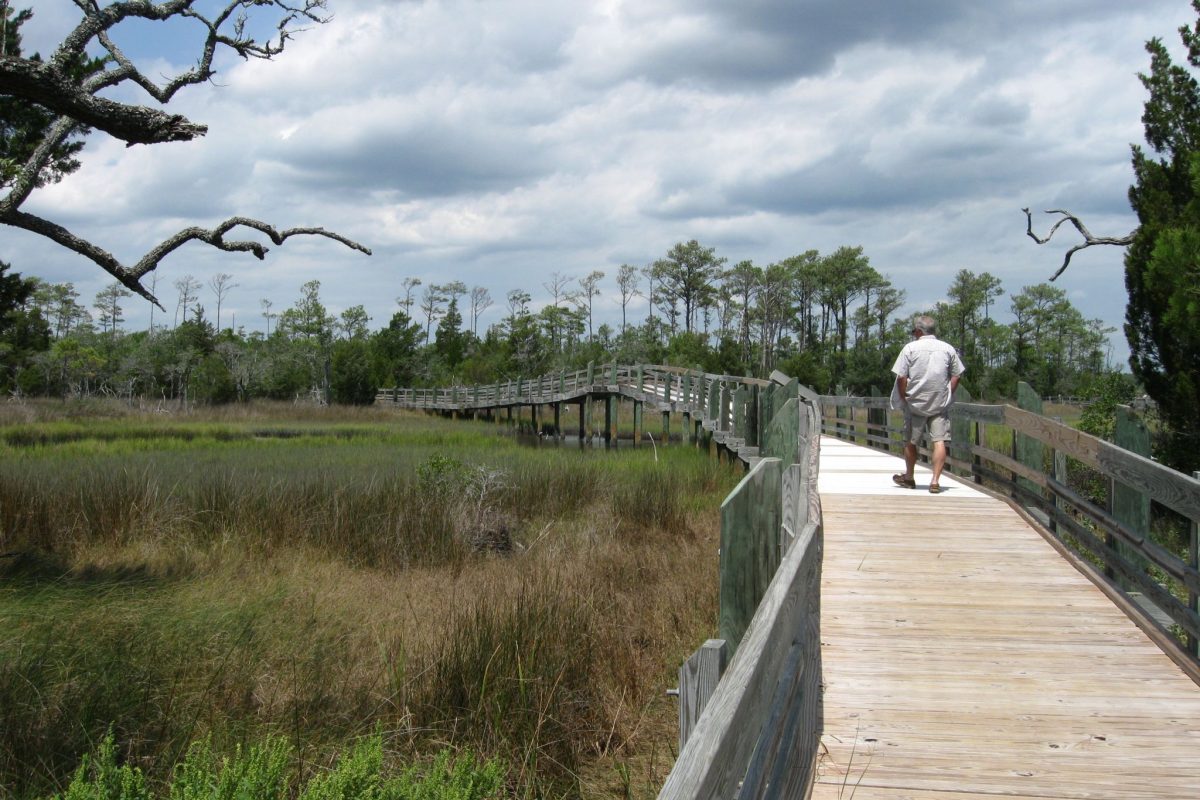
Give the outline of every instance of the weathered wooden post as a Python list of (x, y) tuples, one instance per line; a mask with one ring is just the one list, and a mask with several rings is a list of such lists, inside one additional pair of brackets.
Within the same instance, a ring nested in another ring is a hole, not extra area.
[(715, 690), (725, 668), (728, 650), (724, 641), (717, 639), (709, 639), (683, 665), (679, 671), (679, 719), (680, 727), (679, 746), (681, 750), (686, 743), (705, 706)]
[(587, 367), (587, 385), (589, 392), (595, 381), (595, 366), (594, 361), (589, 361)]
[[(834, 415), (836, 420), (835, 425), (836, 436), (840, 439), (853, 438), (851, 431), (853, 430), (842, 422), (846, 417), (846, 407), (840, 404), (835, 404)], [(839, 384), (835, 386), (834, 392), (837, 397), (844, 397), (848, 395), (848, 389), (844, 386)]]
[(670, 414), (669, 410), (664, 410), (662, 413), (662, 442), (664, 446), (668, 445), (670, 433)]
[[(1189, 551), (1188, 564), (1195, 569), (1200, 569), (1200, 523), (1195, 519), (1191, 519), (1189, 526)], [(1188, 606), (1200, 614), (1200, 595), (1193, 591), (1189, 591)], [(1189, 635), (1189, 649), (1192, 654), (1200, 657), (1200, 639)], [(1195, 479), (1200, 480), (1200, 470), (1193, 473)]]
[[(958, 416), (951, 412), (951, 442), (949, 450), (953, 452), (955, 459), (965, 463), (971, 463), (972, 420)], [(972, 402), (972, 396), (965, 386), (960, 385), (955, 392), (955, 401), (968, 403)], [(962, 474), (961, 468), (958, 474)]]
[[(1052, 452), (1053, 474), (1054, 480), (1063, 485), (1067, 485), (1068, 475), (1067, 455), (1056, 447)], [(1062, 512), (1066, 504), (1057, 493), (1053, 493), (1053, 513), (1050, 517), (1049, 529), (1055, 534), (1058, 530), (1058, 514)], [(1061, 417), (1055, 417), (1055, 421), (1062, 422)]]
[(692, 378), (690, 372), (685, 371), (680, 379), (680, 402), (679, 406), (681, 410), (681, 444), (690, 444), (694, 438), (692, 406), (693, 402), (692, 395)]
[[(1150, 496), (1114, 480), (1112, 493), (1113, 517), (1143, 537), (1148, 537), (1150, 528)], [(1149, 430), (1129, 406), (1120, 405), (1116, 407), (1114, 443), (1125, 450), (1146, 457), (1151, 455)], [(1135, 567), (1139, 574), (1146, 574), (1147, 560), (1132, 546), (1120, 540), (1116, 548), (1121, 557)], [(1137, 587), (1122, 581), (1127, 589)]]
[(744, 384), (738, 384), (733, 393), (732, 428), (735, 437), (742, 439), (747, 445), (751, 444), (747, 435), (747, 417), (746, 408), (749, 396), (749, 388)]
[(617, 423), (618, 401), (619, 395), (614, 394), (610, 394), (605, 397), (605, 425), (604, 438), (607, 446), (615, 446), (617, 443)]
[(561, 414), (562, 402), (555, 402), (552, 404), (553, 416), (553, 431), (555, 439), (561, 439), (563, 435), (561, 423)]
[(748, 446), (759, 447), (761, 434), (759, 410), (760, 406), (760, 387), (756, 384), (748, 388), (748, 393), (746, 403), (746, 439)]
[(633, 403), (633, 447), (639, 446), (643, 433), (643, 410), (644, 402), (636, 399)]
[[(886, 451), (892, 453), (892, 447), (889, 434), (887, 430), (887, 409), (883, 407), (877, 407), (873, 405), (867, 409), (867, 436), (875, 436), (882, 440)], [(870, 396), (874, 401), (882, 397), (880, 390), (873, 384), (870, 388)]]
[(732, 399), (730, 389), (727, 381), (721, 380), (720, 382), (718, 429), (725, 432), (729, 432), (731, 425), (731, 411)]
[(585, 394), (579, 401), (578, 437), (581, 445), (586, 442), (587, 424), (587, 417), (588, 395)]
[[(1038, 473), (1044, 473), (1044, 451), (1042, 443), (1032, 437), (1014, 432), (1014, 458), (1026, 467)], [(1028, 383), (1021, 381), (1018, 385), (1018, 405), (1021, 409), (1041, 415), (1043, 410), (1041, 398)], [(1030, 480), (1014, 475), (1016, 485), (1035, 497), (1042, 497), (1040, 488)]]
[(539, 410), (539, 406), (535, 400), (531, 404), (531, 418), (532, 432), (535, 436), (540, 433)]

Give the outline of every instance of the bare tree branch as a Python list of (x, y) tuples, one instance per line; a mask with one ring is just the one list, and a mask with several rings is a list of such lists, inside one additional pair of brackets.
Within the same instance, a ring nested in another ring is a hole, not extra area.
[[(281, 230), (263, 221), (236, 216), (210, 229), (190, 226), (155, 246), (133, 265), (125, 266), (109, 252), (49, 220), (21, 211), (20, 206), (44, 180), (43, 173), (57, 147), (89, 127), (101, 130), (131, 145), (190, 140), (205, 134), (208, 127), (160, 110), (97, 96), (98, 91), (127, 82), (136, 84), (158, 103), (167, 104), (181, 88), (210, 80), (215, 73), (211, 65), (217, 47), (227, 47), (242, 57), (269, 60), (283, 52), (288, 40), (306, 23), (324, 24), (326, 0), (227, 0), (210, 19), (194, 8), (197, 0), (119, 0), (102, 7), (97, 0), (73, 0), (84, 16), (45, 63), (15, 56), (0, 56), (0, 92), (40, 106), (60, 116), (42, 132), (39, 143), (22, 165), (11, 165), (0, 201), (0, 222), (39, 234), (93, 261), (127, 288), (162, 308), (158, 300), (139, 282), (167, 256), (189, 241), (201, 241), (226, 252), (249, 252), (263, 260), (268, 249), (258, 241), (224, 239), (233, 228), (247, 227), (266, 235), (276, 246), (296, 235), (319, 235), (369, 255), (372, 251), (357, 242), (320, 227), (300, 227)], [(193, 68), (159, 84), (144, 75), (108, 35), (111, 30), (127, 18), (160, 21), (175, 17), (193, 20), (206, 30), (200, 57)], [(273, 36), (261, 42), (246, 35), (246, 11), (270, 7), (280, 13)], [(93, 40), (106, 51), (105, 62), (82, 77), (77, 67)]]
[(92, 95), (84, 91), (73, 81), (50, 65), (19, 58), (0, 57), (0, 93), (20, 97), (125, 141), (128, 145), (190, 140), (207, 132), (207, 126), (193, 123), (182, 115), (170, 114), (143, 106), (131, 105)]
[(136, 263), (128, 267), (122, 264), (110, 253), (75, 235), (60, 225), (25, 212), (15, 211), (0, 215), (0, 221), (44, 236), (69, 249), (90, 259), (128, 288), (165, 310), (157, 299), (140, 284), (141, 278), (155, 269), (166, 256), (190, 241), (200, 241), (227, 252), (249, 252), (262, 261), (269, 249), (257, 241), (245, 240), (226, 241), (224, 236), (235, 227), (248, 227), (267, 235), (275, 245), (282, 245), (287, 238), (299, 235), (313, 235), (325, 237), (370, 256), (371, 250), (359, 243), (320, 227), (298, 227), (281, 231), (265, 222), (243, 217), (233, 217), (210, 229), (190, 227), (180, 231), (150, 250)]
[(1021, 209), (1027, 215), (1027, 235), (1040, 245), (1048, 243), (1060, 226), (1069, 221), (1084, 238), (1084, 242), (1069, 249), (1066, 253), (1062, 265), (1048, 280), (1054, 281), (1066, 270), (1074, 253), (1095, 245), (1108, 245), (1127, 246), (1132, 243), (1136, 230), (1123, 237), (1098, 237), (1093, 235), (1077, 216), (1065, 210), (1057, 209), (1047, 210), (1043, 213), (1050, 214), (1061, 214), (1062, 216), (1051, 228), (1044, 238), (1040, 238), (1033, 232), (1031, 212), (1028, 208)]

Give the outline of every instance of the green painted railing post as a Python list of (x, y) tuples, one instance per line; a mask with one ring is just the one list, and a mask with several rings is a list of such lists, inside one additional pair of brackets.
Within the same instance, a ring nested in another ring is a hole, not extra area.
[(782, 483), (783, 465), (779, 459), (765, 458), (742, 480), (721, 506), (720, 602), (719, 637), (727, 642), (731, 653), (735, 652), (780, 562), (780, 532), (782, 505)]
[(587, 386), (590, 388), (595, 382), (595, 366), (594, 361), (589, 361), (587, 367)]
[(760, 456), (781, 459), (784, 469), (796, 463), (799, 455), (801, 405), (798, 397), (788, 400), (777, 410), (764, 428), (760, 450)]
[[(1113, 517), (1142, 536), (1149, 537), (1150, 525), (1150, 497), (1119, 482), (1114, 480), (1112, 494)], [(1151, 454), (1149, 430), (1129, 406), (1117, 406), (1115, 420), (1114, 443), (1125, 450), (1149, 458)], [(1122, 542), (1118, 542), (1117, 551), (1124, 559), (1134, 566), (1141, 575), (1146, 573), (1147, 561), (1135, 548)], [(1130, 583), (1127, 588), (1138, 588)]]
[[(1195, 569), (1200, 569), (1200, 524), (1193, 518), (1189, 525), (1189, 537), (1188, 564)], [(1189, 597), (1188, 604), (1190, 608), (1200, 613), (1200, 596), (1195, 592), (1189, 591)], [(1200, 639), (1189, 635), (1189, 650), (1193, 655), (1200, 656)], [(1193, 473), (1195, 479), (1200, 480), (1200, 470)]]
[[(972, 462), (971, 445), (973, 438), (973, 422), (969, 419), (961, 418), (954, 414), (952, 408), (951, 415), (951, 441), (949, 450), (955, 459), (968, 465)], [(954, 398), (956, 402), (970, 403), (973, 399), (971, 394), (966, 387), (961, 385), (957, 388)], [(970, 474), (974, 471), (967, 467), (960, 470), (960, 474)]]
[[(880, 440), (890, 440), (887, 430), (887, 408), (870, 407), (867, 411), (867, 436), (878, 437)], [(871, 399), (878, 399), (882, 396), (877, 386), (871, 385), (870, 390)], [(886, 445), (887, 452), (891, 453), (891, 443), (888, 441)], [(874, 429), (870, 426), (880, 426)]]
[(565, 379), (565, 369), (560, 370), (558, 389), (560, 396), (566, 394)]
[[(1014, 458), (1026, 467), (1038, 473), (1044, 473), (1044, 447), (1041, 442), (1027, 435), (1015, 433), (1014, 448)], [(1041, 415), (1043, 410), (1040, 395), (1027, 383), (1021, 380), (1018, 384), (1018, 405), (1021, 409)], [(1024, 478), (1018, 477), (1016, 483), (1028, 492), (1037, 497), (1043, 496), (1039, 486)]]
[[(1053, 478), (1063, 485), (1068, 485), (1069, 480), (1067, 458), (1066, 454), (1057, 449), (1052, 449), (1052, 460)], [(1053, 508), (1055, 513), (1051, 513), (1049, 529), (1056, 534), (1058, 529), (1057, 513), (1062, 512), (1067, 506), (1066, 502), (1054, 492)], [(1055, 421), (1062, 423), (1061, 417), (1055, 417)]]
[(746, 408), (749, 398), (749, 388), (743, 384), (739, 384), (733, 393), (733, 428), (734, 436), (743, 440), (747, 445), (751, 444), (747, 431), (747, 417)]
[(760, 423), (759, 408), (760, 388), (757, 384), (748, 388), (746, 404), (746, 441), (749, 446), (754, 447), (760, 446)]
[(722, 431), (729, 431), (731, 422), (730, 415), (732, 398), (727, 381), (722, 380), (719, 382), (720, 392), (719, 397), (718, 420), (717, 428)]
[[(852, 432), (853, 428), (843, 424), (842, 420), (847, 419), (847, 410), (852, 420), (853, 413), (852, 409), (839, 405), (835, 406), (836, 434), (839, 439), (853, 438)], [(839, 384), (835, 388), (835, 394), (840, 397), (844, 397), (848, 395), (848, 389), (844, 386)]]
[(617, 372), (617, 362), (613, 361), (611, 365), (610, 372), (610, 376), (609, 385), (617, 385), (618, 381)]
[(708, 420), (714, 422), (714, 429), (719, 430), (720, 428), (719, 424), (720, 418), (719, 412), (720, 406), (720, 381), (714, 380), (710, 382), (709, 388), (707, 413), (706, 416)]
[(690, 404), (693, 402), (692, 395), (692, 377), (690, 372), (685, 372), (681, 381), (681, 400), (684, 405)]
[(605, 397), (605, 425), (604, 438), (607, 446), (615, 446), (617, 442), (617, 422), (618, 396), (611, 394)]
[(643, 365), (639, 364), (636, 369), (637, 385), (638, 392), (644, 392), (644, 369)]

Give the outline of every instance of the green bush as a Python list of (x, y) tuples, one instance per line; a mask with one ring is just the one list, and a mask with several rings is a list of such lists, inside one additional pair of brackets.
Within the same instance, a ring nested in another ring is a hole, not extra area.
[[(111, 729), (93, 753), (85, 755), (65, 793), (53, 795), (53, 800), (281, 800), (290, 797), (292, 748), (286, 739), (275, 737), (242, 751), (239, 747), (233, 758), (217, 758), (208, 739), (196, 741), (174, 771), (169, 785), (161, 792), (151, 791), (141, 769), (117, 762), (117, 747)], [(378, 734), (363, 739), (329, 771), (312, 776), (299, 794), (300, 800), (484, 800), (501, 797), (507, 770), (498, 759), (479, 764), (469, 751), (454, 759), (449, 750), (442, 751), (428, 768), (413, 765), (390, 778), (385, 771), (382, 737)]]

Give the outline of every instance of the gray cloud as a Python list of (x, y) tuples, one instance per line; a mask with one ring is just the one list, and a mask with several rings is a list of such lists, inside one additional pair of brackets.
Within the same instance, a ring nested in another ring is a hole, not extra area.
[[(986, 3), (951, 0), (746, 0), (643, 0), (607, 3), (331, 0), (332, 22), (299, 35), (276, 63), (225, 61), (218, 85), (189, 88), (170, 107), (210, 126), (210, 136), (192, 145), (140, 152), (88, 143), (82, 172), (36, 195), (39, 210), (116, 251), (141, 247), (167, 225), (208, 222), (237, 212), (284, 224), (323, 225), (361, 239), (377, 251), (370, 260), (328, 242), (290, 242), (262, 263), (190, 246), (163, 265), (160, 290), (183, 273), (236, 272), (247, 320), (254, 319), (259, 296), (290, 304), (303, 280), (320, 278), (331, 309), (364, 303), (377, 321), (389, 318), (404, 275), (488, 286), (497, 300), (519, 285), (539, 297), (544, 275), (605, 269), (608, 295), (619, 263), (650, 263), (678, 241), (696, 238), (729, 259), (769, 263), (805, 250), (862, 244), (880, 272), (891, 274), (914, 301), (939, 297), (958, 268), (988, 269), (1012, 291), (1049, 276), (1069, 243), (1038, 249), (1025, 236), (1020, 207), (1069, 207), (1087, 215), (1095, 232), (1128, 232), (1129, 142), (1140, 139), (1142, 44), (1152, 34), (1173, 42), (1175, 28), (1192, 14), (1183, 0), (1002, 0)], [(77, 283), (87, 299), (109, 280), (92, 265), (28, 235), (0, 230), (5, 256), (20, 270)], [(1079, 287), (1119, 282), (1120, 255), (1084, 253), (1063, 280)], [(76, 16), (71, 0), (38, 0), (40, 49)], [(1121, 297), (1091, 297), (1085, 315), (1120, 320)], [(129, 45), (152, 57), (165, 42), (149, 38)], [(188, 53), (160, 52), (161, 63), (189, 63)]]
[(398, 198), (434, 198), (511, 189), (545, 175), (550, 168), (546, 159), (530, 139), (517, 132), (483, 126), (471, 127), (432, 121), (392, 131), (381, 129), (353, 132), (332, 148), (322, 141), (320, 133), (303, 137), (291, 147), (287, 141), (272, 157), (288, 167), (292, 182), (303, 187), (354, 193), (375, 191), (394, 192)]

